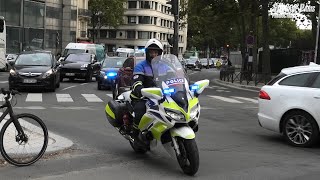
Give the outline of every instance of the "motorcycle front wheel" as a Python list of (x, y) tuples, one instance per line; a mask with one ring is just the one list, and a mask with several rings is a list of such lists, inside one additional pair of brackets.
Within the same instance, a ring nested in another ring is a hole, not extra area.
[(192, 176), (197, 173), (197, 172), (199, 168), (199, 153), (195, 139), (186, 139), (178, 138), (177, 140), (178, 146), (179, 144), (180, 155), (177, 155), (177, 159), (180, 166), (184, 173), (188, 175)]

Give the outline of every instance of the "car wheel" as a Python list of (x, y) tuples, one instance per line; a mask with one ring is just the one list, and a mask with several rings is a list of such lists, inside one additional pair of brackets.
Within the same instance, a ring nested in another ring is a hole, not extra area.
[(309, 114), (303, 111), (293, 111), (286, 115), (284, 120), (283, 127), (283, 134), (288, 143), (294, 146), (301, 147), (310, 147), (316, 143), (318, 141), (319, 137), (319, 129), (317, 124), (313, 117)]

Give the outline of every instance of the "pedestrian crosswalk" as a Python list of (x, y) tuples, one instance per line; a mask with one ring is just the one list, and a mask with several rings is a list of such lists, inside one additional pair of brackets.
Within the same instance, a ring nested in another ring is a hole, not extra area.
[(252, 98), (242, 97), (236, 96), (232, 96), (228, 97), (218, 96), (209, 95), (207, 96), (213, 99), (229, 103), (239, 104), (246, 103), (252, 103), (256, 104), (258, 103), (258, 99)]
[[(94, 94), (94, 93), (88, 94), (90, 93), (84, 94), (78, 94), (58, 93), (26, 93), (19, 96), (17, 97), (19, 102), (24, 101), (24, 102), (37, 103), (47, 102), (68, 103), (100, 103), (104, 102), (105, 103), (111, 100), (112, 98), (112, 94), (108, 93), (107, 94), (101, 93)], [(237, 96), (225, 96), (211, 95), (207, 95), (208, 98), (216, 100), (215, 102), (223, 102), (236, 104), (251, 103), (255, 104), (259, 103), (257, 98), (252, 98)], [(3, 95), (0, 94), (0, 101), (4, 101)]]

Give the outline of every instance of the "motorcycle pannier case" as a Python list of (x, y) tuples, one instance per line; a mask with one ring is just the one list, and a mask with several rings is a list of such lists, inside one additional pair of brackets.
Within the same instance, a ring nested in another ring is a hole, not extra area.
[(117, 101), (113, 100), (110, 100), (106, 106), (105, 111), (108, 120), (111, 125), (115, 127), (119, 127), (123, 125), (123, 116), (126, 111), (126, 107), (124, 103), (121, 103)]

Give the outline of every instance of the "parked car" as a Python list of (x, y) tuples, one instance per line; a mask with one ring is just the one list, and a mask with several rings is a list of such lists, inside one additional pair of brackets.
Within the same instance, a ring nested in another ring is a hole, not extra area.
[(97, 81), (97, 86), (98, 90), (101, 90), (105, 88), (110, 89), (114, 84), (117, 77), (118, 71), (123, 65), (123, 63), (129, 58), (125, 57), (107, 57), (103, 62), (102, 67), (100, 71), (99, 77)]
[(280, 74), (273, 79), (266, 85), (261, 88), (259, 95), (259, 110), (258, 115), (259, 123), (262, 127), (282, 134), (288, 143), (294, 146), (303, 147), (308, 147), (313, 145), (318, 141), (319, 137), (320, 113), (319, 109), (320, 105), (320, 66), (312, 63), (308, 66), (301, 66), (283, 69)]
[(196, 64), (196, 61), (200, 60), (197, 58), (199, 57), (190, 57), (189, 60), (188, 60), (186, 65), (188, 69), (194, 69)]
[(67, 78), (72, 81), (76, 78), (81, 79), (85, 79), (86, 83), (92, 81), (92, 77), (98, 77), (101, 66), (99, 62), (98, 64), (97, 61), (95, 54), (83, 53), (79, 53), (81, 54), (70, 54), (66, 56), (66, 58), (61, 61), (61, 72), (60, 81), (63, 81), (64, 78)]
[(18, 55), (18, 56), (13, 67), (10, 71), (9, 76), (9, 89), (13, 89), (30, 88), (43, 88), (48, 89), (55, 92), (55, 89), (60, 87), (60, 71), (59, 64), (56, 60), (54, 56), (51, 52), (45, 52), (37, 51), (35, 52), (24, 52)]
[(209, 59), (205, 58), (201, 58), (200, 61), (203, 68), (209, 69), (210, 68)]

